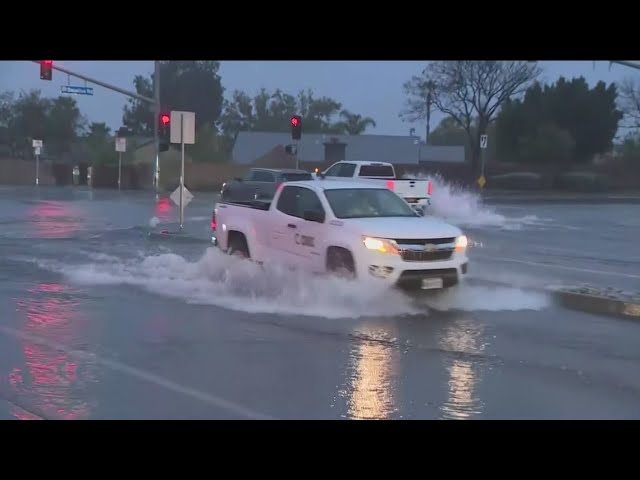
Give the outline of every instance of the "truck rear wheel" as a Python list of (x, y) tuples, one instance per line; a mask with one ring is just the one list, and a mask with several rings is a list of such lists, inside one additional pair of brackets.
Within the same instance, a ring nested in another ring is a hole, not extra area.
[(327, 253), (327, 272), (343, 278), (355, 278), (356, 276), (355, 265), (353, 257), (349, 251), (343, 248), (335, 247), (330, 247)]
[(250, 259), (249, 250), (247, 244), (246, 239), (243, 235), (237, 232), (230, 232), (229, 237), (229, 242), (227, 250), (227, 254), (241, 258)]

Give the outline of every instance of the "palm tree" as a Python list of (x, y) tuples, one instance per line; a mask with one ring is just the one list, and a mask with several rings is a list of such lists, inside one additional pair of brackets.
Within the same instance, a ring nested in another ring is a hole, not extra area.
[(337, 123), (336, 126), (341, 131), (349, 135), (359, 135), (365, 132), (368, 126), (375, 128), (377, 123), (370, 117), (364, 117), (361, 115), (352, 113), (347, 110), (342, 110), (340, 113), (340, 117), (342, 117), (343, 121)]

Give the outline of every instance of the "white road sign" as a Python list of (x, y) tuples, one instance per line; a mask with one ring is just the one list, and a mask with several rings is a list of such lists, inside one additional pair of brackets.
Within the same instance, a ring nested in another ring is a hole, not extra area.
[(126, 138), (122, 137), (117, 137), (115, 140), (115, 148), (116, 152), (126, 152)]
[(171, 111), (170, 136), (170, 142), (174, 144), (195, 144), (195, 112)]
[(41, 153), (41, 147), (35, 147), (34, 149), (35, 155), (40, 155)]
[[(183, 193), (183, 208), (187, 206), (191, 202), (194, 197), (188, 190), (185, 186), (184, 188)], [(170, 199), (178, 206), (180, 206), (180, 186), (178, 186), (174, 192), (170, 195)]]
[(484, 134), (480, 136), (480, 146), (482, 149), (486, 149), (487, 147), (488, 139), (488, 135)]
[(43, 146), (43, 142), (42, 140), (38, 140), (34, 139), (33, 141), (32, 139), (32, 147), (35, 148), (40, 148)]

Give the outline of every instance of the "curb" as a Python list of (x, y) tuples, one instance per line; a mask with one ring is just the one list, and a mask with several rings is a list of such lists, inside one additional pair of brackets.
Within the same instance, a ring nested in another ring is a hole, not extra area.
[(633, 296), (619, 292), (614, 296), (611, 289), (596, 289), (592, 287), (551, 288), (519, 287), (503, 282), (473, 278), (464, 280), (472, 285), (484, 285), (514, 288), (520, 288), (538, 293), (546, 294), (554, 298), (563, 306), (567, 308), (593, 314), (598, 314), (629, 319), (640, 320), (640, 296)]
[(603, 314), (618, 317), (631, 318), (640, 320), (640, 299), (636, 300), (621, 298), (616, 298), (606, 294), (605, 292), (591, 291), (567, 290), (558, 290), (556, 294), (562, 305), (569, 308), (595, 314)]
[(511, 197), (507, 198), (493, 197), (484, 197), (483, 200), (487, 205), (507, 205), (528, 203), (541, 204), (614, 204), (633, 205), (640, 204), (640, 197), (609, 197), (599, 198), (589, 197), (585, 198), (571, 197)]
[(182, 243), (195, 243), (213, 245), (212, 238), (205, 238), (193, 236), (182, 232), (173, 232), (166, 230), (158, 232), (149, 232), (148, 238), (154, 240), (170, 241), (174, 241)]

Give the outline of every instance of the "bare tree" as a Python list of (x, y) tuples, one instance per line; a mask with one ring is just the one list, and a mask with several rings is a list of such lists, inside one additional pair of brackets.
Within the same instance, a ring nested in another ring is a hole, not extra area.
[(627, 78), (622, 81), (619, 86), (619, 107), (625, 116), (626, 124), (626, 128), (640, 129), (640, 82), (630, 78)]
[(430, 63), (420, 75), (414, 77), (403, 86), (408, 97), (405, 111), (400, 115), (410, 121), (426, 119), (429, 109), (428, 92), (431, 91), (431, 101), (436, 109), (449, 116), (465, 130), (469, 139), (472, 167), (474, 174), (478, 174), (480, 165), (480, 136), (486, 133), (489, 125), (500, 106), (508, 99), (523, 93), (531, 82), (542, 72), (535, 63), (523, 61), (437, 61)]

